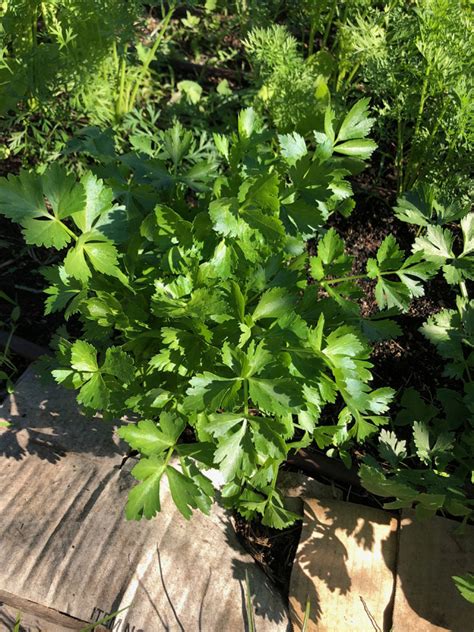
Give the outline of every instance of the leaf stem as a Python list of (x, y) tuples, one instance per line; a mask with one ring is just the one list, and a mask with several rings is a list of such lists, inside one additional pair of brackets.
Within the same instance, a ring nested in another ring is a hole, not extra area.
[(170, 447), (165, 458), (163, 469), (164, 470), (167, 466), (173, 454), (175, 449), (175, 445), (174, 445)]
[(179, 459), (181, 467), (183, 472), (186, 476), (190, 477), (189, 471), (182, 456), (180, 456)]
[(411, 175), (414, 168), (418, 166), (415, 157), (415, 151), (417, 143), (417, 138), (419, 134), (428, 91), (428, 87), (431, 71), (431, 67), (428, 63), (426, 70), (422, 86), (418, 111), (416, 120), (409, 152), (409, 156), (405, 173), (403, 188), (406, 190), (415, 183), (418, 178), (418, 174)]
[(248, 380), (244, 379), (243, 383), (244, 391), (244, 415), (248, 417), (249, 411), (249, 405), (248, 396), (249, 398), (248, 389)]
[(359, 62), (355, 64), (354, 65), (352, 69), (344, 83), (343, 89), (346, 94), (349, 90), (351, 86), (352, 81), (354, 78), (360, 67), (360, 63)]
[(118, 98), (115, 105), (116, 115), (117, 120), (120, 120), (125, 110), (123, 102), (124, 100), (124, 87), (125, 81), (126, 59), (125, 60), (126, 52), (124, 49), (123, 56), (120, 61), (119, 74), (119, 91)]
[(317, 19), (314, 15), (311, 21), (309, 37), (308, 48), (308, 57), (309, 57), (313, 54), (316, 31), (317, 25)]
[[(459, 286), (461, 294), (464, 299), (469, 300), (469, 296), (467, 288), (465, 281), (460, 281)], [(472, 382), (472, 378), (469, 365), (464, 356), (464, 352), (462, 348), (462, 358), (465, 370), (469, 381)], [(461, 306), (458, 302), (458, 311), (460, 316), (461, 322), (461, 328), (462, 326), (465, 315), (464, 312), (464, 306)]]
[(363, 279), (368, 278), (368, 274), (360, 274), (358, 275), (351, 275), (349, 276), (332, 279), (324, 279), (323, 283), (327, 284), (330, 284), (339, 283), (347, 281)]
[(403, 137), (401, 114), (399, 109), (397, 119), (397, 147), (396, 154), (397, 176), (397, 190), (398, 194), (402, 194), (404, 176), (403, 169), (404, 150)]
[(70, 236), (76, 241), (78, 240), (78, 236), (63, 222), (59, 220), (59, 221), (61, 225)]
[(426, 70), (422, 86), (419, 106), (413, 137), (415, 140), (418, 134), (424, 110), (425, 103), (427, 95), (428, 84), (430, 76), (431, 71), (431, 67), (428, 63)]
[(321, 48), (326, 48), (332, 25), (336, 12), (337, 4), (336, 0), (333, 0), (328, 18), (322, 42)]
[(170, 9), (164, 19), (161, 29), (156, 38), (155, 41), (142, 65), (135, 82), (130, 92), (130, 96), (127, 103), (127, 111), (131, 111), (134, 105), (137, 95), (139, 89), (145, 75), (150, 65), (163, 38), (167, 28), (176, 7), (172, 4)]

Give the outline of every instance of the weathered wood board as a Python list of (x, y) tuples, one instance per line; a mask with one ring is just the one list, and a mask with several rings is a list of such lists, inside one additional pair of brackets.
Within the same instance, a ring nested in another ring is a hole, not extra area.
[(305, 519), (291, 579), (290, 604), (295, 630), (301, 630), (307, 598), (310, 599), (312, 614), (308, 632), (339, 632), (344, 629), (353, 632), (404, 632), (411, 630), (418, 632), (474, 632), (474, 606), (461, 597), (452, 580), (452, 576), (471, 572), (474, 568), (474, 527), (466, 527), (463, 534), (459, 533), (460, 523), (439, 517), (427, 522), (415, 521), (413, 512), (405, 510), (399, 523), (386, 512), (355, 504), (319, 498), (319, 500), (305, 498)]
[(320, 482), (301, 473), (283, 470), (279, 473), (278, 480), (278, 487), (285, 499), (285, 503), (288, 509), (300, 515), (304, 514), (304, 500), (308, 498), (316, 498), (335, 499), (340, 500), (342, 497), (342, 491), (334, 485), (328, 485)]
[(474, 606), (461, 597), (452, 580), (452, 576), (472, 572), (474, 568), (474, 527), (466, 526), (463, 534), (459, 533), (460, 524), (451, 520), (435, 517), (427, 523), (415, 520), (413, 512), (404, 511), (400, 529), (400, 539), (397, 569), (396, 594), (393, 617), (393, 626), (394, 632), (413, 630), (417, 632), (436, 632), (449, 630), (451, 632), (474, 632)]
[(303, 529), (291, 578), (290, 597), (290, 606), (295, 629), (301, 629), (308, 597), (312, 606), (308, 632), (340, 632), (344, 631), (361, 632), (382, 631), (389, 612), (394, 589), (394, 578), (397, 544), (397, 521), (384, 511), (340, 501), (306, 498)]
[[(90, 625), (87, 622), (78, 620), (46, 607), (15, 596), (0, 590), (0, 629), (11, 632), (19, 619), (20, 625), (20, 632), (62, 632), (71, 631), (82, 632)], [(107, 632), (107, 628), (100, 624), (94, 627), (94, 632)]]
[(127, 493), (134, 482), (130, 474), (132, 464), (128, 461), (122, 467), (125, 451), (112, 433), (110, 425), (100, 419), (89, 420), (81, 416), (71, 394), (53, 385), (43, 386), (29, 370), (23, 377), (14, 396), (0, 408), (0, 418), (14, 423), (12, 429), (0, 429), (0, 591), (84, 621), (97, 621), (107, 614), (126, 608), (109, 627), (118, 632), (193, 630), (244, 630), (244, 577), (248, 572), (258, 631), (276, 632), (290, 629), (288, 614), (280, 595), (238, 542), (226, 512), (216, 502), (209, 518), (197, 512), (189, 523), (178, 513), (164, 484), (162, 491), (162, 512), (153, 521), (127, 522), (122, 515)]

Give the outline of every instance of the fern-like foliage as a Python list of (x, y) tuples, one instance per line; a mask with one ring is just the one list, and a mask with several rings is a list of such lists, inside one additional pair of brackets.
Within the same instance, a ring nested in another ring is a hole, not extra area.
[(268, 112), (276, 127), (281, 131), (296, 130), (303, 133), (315, 127), (315, 122), (327, 106), (329, 95), (326, 81), (327, 70), (321, 58), (304, 59), (296, 40), (283, 25), (274, 25), (267, 28), (259, 28), (252, 30), (244, 42), (245, 47), (255, 71), (260, 89), (258, 96), (260, 107)]
[(418, 182), (435, 180), (454, 190), (461, 186), (465, 189), (469, 166), (469, 152), (473, 142), (472, 107), (474, 89), (471, 70), (474, 41), (472, 17), (468, 4), (462, 0), (417, 0), (413, 3), (393, 2), (382, 10), (376, 9), (350, 11), (345, 23), (341, 24), (337, 37), (339, 64), (338, 91), (350, 89), (352, 79), (362, 80), (378, 102), (382, 134), (397, 137), (397, 166), (400, 190), (409, 190)]
[(142, 4), (139, 0), (72, 0), (65, 2), (54, 0), (43, 2), (36, 0), (6, 0), (0, 8), (0, 114), (13, 108), (23, 99), (29, 100), (30, 107), (51, 101), (59, 91), (66, 90), (72, 94), (84, 93), (105, 62), (110, 65), (111, 55), (120, 55), (133, 35)]

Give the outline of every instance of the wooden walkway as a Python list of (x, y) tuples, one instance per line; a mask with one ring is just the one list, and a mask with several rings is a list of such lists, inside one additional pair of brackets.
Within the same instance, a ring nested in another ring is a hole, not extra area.
[(474, 632), (474, 606), (461, 597), (452, 580), (452, 575), (464, 574), (474, 569), (474, 527), (466, 527), (463, 536), (459, 532), (460, 523), (438, 517), (426, 522), (415, 521), (413, 512), (405, 511), (400, 522), (388, 512), (348, 502), (321, 498), (305, 498), (305, 517), (302, 534), (291, 578), (290, 599), (291, 611), (296, 630), (300, 629), (307, 598), (310, 598), (312, 616), (308, 632), (447, 632)]
[(83, 629), (86, 622), (99, 621), (108, 614), (123, 610), (107, 627), (117, 632), (241, 631), (244, 627), (245, 615), (244, 596), (245, 574), (249, 577), (258, 632), (289, 632), (289, 616), (282, 598), (237, 540), (227, 513), (215, 502), (209, 517), (197, 512), (191, 521), (186, 521), (177, 510), (164, 484), (161, 491), (162, 512), (152, 521), (126, 522), (123, 513), (128, 490), (135, 483), (129, 472), (134, 462), (124, 461), (125, 452), (108, 422), (85, 419), (78, 411), (73, 394), (54, 386), (45, 387), (29, 370), (18, 385), (17, 391), (0, 409), (0, 419), (14, 422), (11, 429), (0, 429), (0, 604), (0, 630), (11, 632), (17, 611), (22, 611), (22, 629), (48, 632)]

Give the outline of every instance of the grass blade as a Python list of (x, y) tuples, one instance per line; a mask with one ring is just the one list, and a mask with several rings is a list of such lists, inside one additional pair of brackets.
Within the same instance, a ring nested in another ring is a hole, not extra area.
[(311, 609), (311, 604), (309, 596), (308, 595), (305, 608), (305, 612), (302, 629), (302, 632), (306, 632), (307, 628), (309, 624)]
[(248, 578), (248, 573), (246, 570), (245, 577), (245, 602), (247, 622), (248, 632), (256, 632), (256, 629), (254, 615), (251, 598), (249, 576)]

